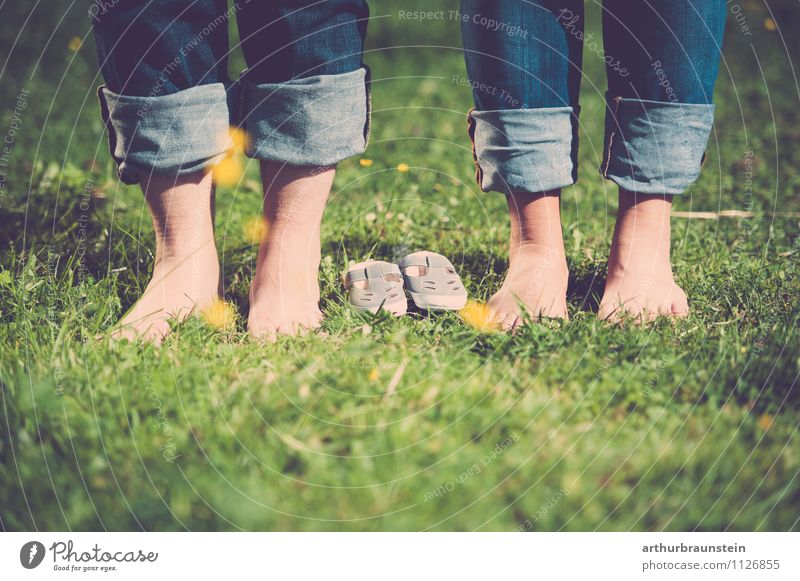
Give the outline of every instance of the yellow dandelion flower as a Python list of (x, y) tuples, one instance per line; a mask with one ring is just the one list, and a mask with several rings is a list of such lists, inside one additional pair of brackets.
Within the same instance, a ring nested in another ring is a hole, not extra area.
[(408, 164), (404, 163), (399, 163), (396, 168), (398, 172), (404, 173), (408, 172), (410, 168)]
[(226, 157), (214, 166), (213, 171), (213, 176), (216, 183), (223, 186), (232, 186), (237, 184), (243, 175), (244, 169), (242, 161), (236, 156), (231, 155)]
[(219, 329), (229, 329), (235, 324), (236, 316), (236, 312), (233, 306), (222, 299), (217, 298), (208, 306), (202, 310), (201, 314), (204, 321), (210, 325)]
[(368, 377), (369, 381), (374, 382), (378, 381), (379, 377), (379, 372), (377, 368), (373, 368), (370, 372)]
[(75, 36), (77, 37), (74, 37), (69, 41), (68, 46), (69, 50), (76, 52), (81, 48), (83, 43), (80, 37)]
[(247, 149), (249, 141), (248, 135), (243, 129), (236, 127), (229, 127), (229, 135), (232, 142), (235, 148), (242, 151)]
[(373, 160), (364, 158), (363, 158), (359, 160), (360, 165), (363, 167), (369, 167), (373, 165)]
[(758, 424), (761, 429), (765, 431), (769, 430), (773, 422), (773, 417), (768, 414), (762, 414), (758, 420)]
[(769, 31), (773, 31), (777, 29), (777, 26), (775, 22), (772, 18), (766, 18), (763, 24), (765, 29)]
[(265, 237), (269, 229), (267, 222), (263, 217), (255, 217), (245, 222), (243, 226), (244, 236), (247, 241), (251, 244), (256, 245), (260, 244)]
[(480, 332), (492, 332), (498, 330), (498, 325), (488, 305), (474, 301), (469, 301), (465, 307), (458, 313), (464, 322)]

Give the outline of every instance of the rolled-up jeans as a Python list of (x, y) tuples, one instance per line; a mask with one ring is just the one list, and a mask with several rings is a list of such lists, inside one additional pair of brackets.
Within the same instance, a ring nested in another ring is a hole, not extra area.
[(584, 28), (584, 0), (461, 0), (461, 18), (466, 62), (475, 104), (468, 119), (479, 184), (484, 191), (517, 192), (544, 192), (569, 186), (577, 181), (577, 143), (582, 54), (585, 43), (588, 57), (604, 59), (608, 80), (604, 149), (600, 173), (624, 189), (638, 193), (668, 195), (681, 194), (698, 178), (713, 119), (712, 95), (717, 75), (726, 13), (725, 0), (603, 0), (603, 44)]
[[(117, 162), (121, 181), (137, 184), (143, 175), (182, 175), (208, 168), (224, 158), (231, 146), (229, 125), (239, 125), (247, 131), (247, 153), (250, 157), (300, 166), (329, 166), (365, 150), (369, 129), (369, 74), (361, 59), (368, 17), (367, 3), (360, 0), (237, 0), (229, 7), (226, 0), (97, 0), (90, 6), (98, 56), (105, 83), (98, 91), (103, 118), (108, 128), (110, 152)], [(236, 18), (247, 68), (234, 83), (227, 77), (228, 22)]]

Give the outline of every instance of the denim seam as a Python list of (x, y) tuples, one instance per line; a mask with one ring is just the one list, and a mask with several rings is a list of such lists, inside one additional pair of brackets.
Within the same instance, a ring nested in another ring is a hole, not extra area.
[(116, 147), (116, 134), (111, 124), (109, 110), (103, 94), (103, 89), (106, 89), (105, 85), (100, 85), (97, 89), (97, 95), (100, 106), (101, 118), (105, 126), (107, 135), (107, 141), (110, 153), (115, 162), (119, 165), (120, 162), (114, 154)]
[(366, 117), (364, 133), (365, 145), (365, 150), (368, 145), (371, 134), (372, 124), (372, 104), (371, 81), (371, 69), (365, 64), (361, 66), (365, 69), (365, 80), (366, 102)]
[(481, 190), (483, 189), (482, 185), (483, 177), (483, 171), (479, 163), (475, 141), (475, 132), (477, 123), (473, 115), (476, 108), (472, 107), (468, 112), (467, 117), (467, 125), (468, 135), (470, 139), (473, 159), (475, 170), (475, 179)]
[[(608, 177), (608, 171), (612, 157), (611, 152), (616, 131), (612, 131), (609, 135), (605, 166), (603, 172), (603, 177), (607, 179)], [(614, 116), (616, 120), (618, 113), (622, 97), (615, 97), (615, 103)]]

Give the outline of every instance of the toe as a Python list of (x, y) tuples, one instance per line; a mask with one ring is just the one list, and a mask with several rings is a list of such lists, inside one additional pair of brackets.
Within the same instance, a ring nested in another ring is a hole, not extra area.
[(500, 319), (500, 328), (505, 331), (513, 331), (519, 324), (519, 316), (515, 313), (508, 313)]
[(675, 284), (673, 294), (673, 300), (671, 306), (671, 314), (676, 317), (686, 317), (689, 313), (688, 299), (683, 289), (676, 285)]
[(276, 332), (278, 335), (291, 336), (289, 337), (298, 335), (301, 331), (302, 327), (300, 324), (293, 322), (283, 322), (277, 327)]
[(323, 320), (323, 314), (319, 310), (315, 310), (309, 318), (308, 325), (310, 329), (315, 329), (319, 328), (322, 324)]
[(548, 308), (543, 310), (539, 313), (541, 317), (549, 319), (568, 319), (568, 314), (566, 304), (566, 302), (561, 303), (555, 302)]
[(142, 335), (142, 340), (152, 343), (154, 345), (159, 346), (163, 341), (166, 337), (167, 333), (161, 330), (151, 329)]
[(611, 302), (605, 299), (603, 299), (600, 304), (597, 314), (598, 319), (605, 321), (614, 322), (617, 318), (618, 320), (619, 306), (615, 305)]
[(270, 342), (275, 342), (277, 338), (276, 327), (267, 321), (261, 322), (257, 322), (251, 318), (248, 322), (248, 327), (247, 325), (248, 332), (254, 339)]
[(141, 321), (137, 324), (121, 324), (112, 332), (111, 336), (113, 340), (127, 340), (132, 342), (139, 340), (152, 343), (159, 346), (170, 331), (169, 323), (163, 319), (158, 319), (149, 321)]

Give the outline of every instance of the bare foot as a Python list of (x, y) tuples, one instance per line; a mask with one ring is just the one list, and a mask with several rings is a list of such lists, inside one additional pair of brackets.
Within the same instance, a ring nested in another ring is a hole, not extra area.
[(560, 190), (535, 194), (525, 193), (511, 194), (507, 197), (511, 222), (511, 235), (508, 272), (501, 289), (487, 302), (493, 318), (504, 330), (512, 330), (524, 322), (522, 309), (526, 310), (532, 317), (567, 318), (566, 296), (568, 276), (560, 218)]
[(619, 320), (629, 315), (640, 321), (649, 321), (660, 315), (680, 317), (687, 315), (689, 310), (685, 293), (674, 281), (670, 259), (670, 216), (672, 196), (642, 195), (620, 190), (618, 215), (608, 265), (608, 278), (598, 313), (600, 319)]
[(218, 296), (220, 283), (220, 268), (214, 239), (212, 178), (210, 173), (198, 172), (187, 176), (173, 177), (153, 176), (142, 185), (152, 218), (156, 236), (155, 263), (152, 277), (142, 296), (117, 325), (112, 334), (113, 338), (142, 339), (159, 343), (169, 331), (169, 318), (183, 319), (208, 305)]
[(322, 321), (322, 314), (319, 307), (320, 224), (335, 173), (334, 168), (288, 166), (272, 162), (262, 162), (261, 169), (265, 193), (264, 217), (267, 223), (267, 233), (259, 249), (256, 271), (250, 292), (250, 310), (247, 329), (253, 336), (273, 339), (280, 334), (292, 335), (319, 327)]

